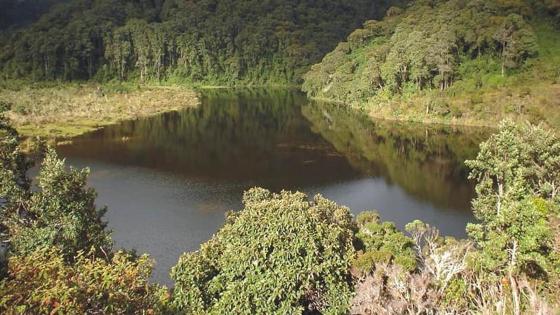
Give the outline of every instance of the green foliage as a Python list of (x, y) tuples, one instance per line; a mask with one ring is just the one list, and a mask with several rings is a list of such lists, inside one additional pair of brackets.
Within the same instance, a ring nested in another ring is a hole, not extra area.
[(10, 230), (10, 222), (13, 213), (24, 200), (28, 199), (28, 191), (30, 182), (25, 174), (29, 168), (30, 164), (22, 152), (20, 146), (20, 139), (16, 130), (11, 127), (4, 113), (10, 106), (4, 102), (0, 101), (0, 245), (0, 279), (2, 279), (7, 268), (7, 245), (11, 239)]
[(0, 241), (2, 245), (0, 247), (0, 280), (3, 276), (7, 267), (7, 250), (5, 245), (10, 239), (10, 230), (8, 222), (11, 214), (23, 200), (27, 198), (27, 190), (29, 187), (29, 181), (27, 178), (26, 173), (29, 167), (29, 163), (23, 154), (20, 149), (20, 141), (19, 136), (15, 130), (10, 125), (4, 115), (4, 111), (10, 106), (2, 102), (0, 110)]
[(93, 253), (85, 254), (79, 252), (74, 264), (67, 265), (60, 250), (56, 248), (44, 248), (22, 256), (14, 256), (10, 258), (7, 280), (0, 282), (0, 312), (7, 314), (150, 314), (164, 312), (167, 299), (167, 291), (163, 288), (148, 283), (152, 267), (152, 263), (147, 256), (136, 258), (122, 252), (115, 253), (110, 260), (96, 257)]
[(554, 133), (541, 127), (526, 125), (519, 126), (507, 121), (501, 124), (500, 131), (482, 145), (477, 159), (465, 162), (472, 170), (470, 178), (477, 181), (476, 191), (477, 195), (473, 202), (473, 209), (476, 217), (481, 223), (468, 225), (468, 232), (480, 249), (480, 256), (477, 262), (484, 268), (495, 271), (513, 270), (521, 271), (533, 276), (554, 273), (557, 258), (553, 253), (553, 236), (549, 219), (559, 206), (560, 168), (560, 141)]
[(39, 191), (33, 193), (26, 206), (26, 217), (30, 218), (27, 225), (13, 225), (11, 245), (15, 254), (24, 255), (33, 251), (37, 248), (55, 246), (60, 248), (64, 256), (68, 259), (72, 259), (76, 252), (80, 250), (89, 250), (93, 248), (100, 252), (109, 252), (112, 244), (109, 234), (105, 229), (105, 224), (101, 219), (106, 209), (97, 210), (94, 203), (96, 195), (92, 188), (86, 188), (88, 171), (71, 169), (67, 172), (64, 165), (64, 161), (58, 159), (54, 150), (50, 148), (42, 164), (40, 173), (37, 178)]
[(244, 210), (231, 214), (223, 228), (197, 252), (184, 254), (172, 271), (175, 287), (173, 294), (173, 305), (180, 313), (241, 314), (293, 314), (308, 311), (318, 311), (325, 314), (344, 314), (348, 308), (351, 294), (349, 279), (349, 262), (354, 253), (352, 243), (354, 226), (349, 210), (319, 196), (310, 203), (304, 194), (284, 192), (280, 194), (272, 194), (266, 190), (257, 188), (244, 193)]
[(360, 214), (356, 219), (359, 229), (356, 235), (359, 244), (358, 248), (362, 249), (362, 253), (357, 256), (353, 263), (353, 267), (363, 274), (367, 274), (373, 271), (376, 264), (382, 263), (389, 264), (393, 263), (401, 266), (404, 270), (413, 271), (416, 267), (416, 255), (413, 241), (398, 230), (394, 224), (390, 222), (382, 222), (376, 212), (372, 211), (367, 211)]
[(447, 91), (457, 80), (473, 80), (479, 76), (475, 70), (462, 65), (471, 61), (494, 59), (501, 59), (502, 69), (519, 69), (527, 59), (536, 56), (539, 49), (535, 33), (531, 25), (527, 22), (529, 17), (535, 16), (525, 1), (513, 2), (468, 0), (453, 0), (451, 1), (417, 1), (403, 10), (392, 9), (382, 21), (369, 21), (353, 33), (332, 52), (327, 55), (320, 64), (314, 65), (304, 78), (303, 88), (310, 96), (337, 100), (351, 103), (383, 98), (387, 94), (391, 97), (396, 94), (409, 95), (416, 94), (421, 90), (430, 90), (434, 88)]
[(535, 35), (529, 26), (519, 14), (511, 14), (506, 17), (494, 35), (493, 38), (500, 43), (501, 48), (502, 68), (502, 75), (503, 75), (505, 68), (517, 68), (521, 62), (537, 53), (537, 45)]
[(167, 289), (148, 284), (153, 264), (147, 256), (137, 257), (121, 252), (111, 253), (112, 240), (101, 218), (106, 209), (97, 210), (94, 204), (96, 193), (86, 186), (88, 171), (71, 169), (67, 172), (63, 160), (58, 159), (53, 149), (48, 150), (38, 176), (36, 189), (31, 189), (26, 174), (30, 164), (21, 151), (19, 136), (4, 117), (0, 116), (0, 239), (0, 312), (8, 314), (53, 314), (57, 313), (104, 314), (131, 314), (162, 313), (167, 302)]
[(310, 64), (315, 63), (339, 41), (364, 20), (382, 15), (391, 1), (381, 1), (373, 6), (369, 1), (361, 0), (344, 1), (338, 0), (304, 1), (224, 1), (206, 0), (194, 1), (172, 0), (149, 1), (145, 0), (98, 0), (94, 1), (72, 0), (54, 7), (37, 22), (5, 39), (0, 56), (0, 68), (6, 77), (17, 78), (74, 80), (78, 79), (163, 80), (175, 82), (205, 82), (217, 84), (250, 83), (292, 83), (299, 80)]
[(469, 294), (469, 290), (468, 283), (464, 279), (458, 278), (453, 278), (445, 290), (443, 299), (442, 304), (449, 308), (462, 309), (468, 309), (468, 305), (469, 301), (465, 297)]
[[(29, 181), (25, 175), (30, 165), (21, 151), (20, 144), (20, 139), (16, 130), (12, 128), (4, 114), (5, 111), (9, 109), (10, 104), (0, 101), (0, 184), (0, 199), (4, 199), (7, 203), (16, 202), (16, 192), (12, 189), (27, 189), (29, 185)], [(3, 205), (0, 202), (0, 207)]]

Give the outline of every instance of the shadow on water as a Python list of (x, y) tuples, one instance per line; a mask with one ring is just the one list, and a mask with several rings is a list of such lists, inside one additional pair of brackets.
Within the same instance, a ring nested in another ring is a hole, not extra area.
[(473, 191), (466, 179), (467, 171), (463, 165), (465, 159), (474, 157), (478, 144), (485, 136), (480, 132), (450, 128), (428, 128), (424, 126), (371, 121), (366, 117), (335, 105), (311, 102), (299, 91), (280, 89), (245, 89), (241, 90), (204, 90), (199, 107), (118, 124), (75, 139), (73, 144), (59, 147), (58, 151), (73, 166), (91, 168), (90, 184), (99, 192), (98, 204), (110, 206), (107, 217), (117, 245), (150, 253), (157, 262), (153, 280), (169, 284), (168, 271), (182, 252), (195, 250), (223, 225), (225, 210), (240, 209), (243, 190), (259, 185), (272, 190), (301, 190), (311, 194), (319, 193), (351, 208), (354, 214), (366, 209), (378, 209), (384, 219), (393, 221), (400, 227), (417, 218), (438, 226), (446, 234), (463, 236), (466, 222), (473, 219), (468, 205)]

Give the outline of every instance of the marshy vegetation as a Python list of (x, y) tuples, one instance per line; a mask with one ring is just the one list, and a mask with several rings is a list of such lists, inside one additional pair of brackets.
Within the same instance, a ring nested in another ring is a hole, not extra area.
[(49, 138), (66, 138), (79, 135), (119, 121), (134, 119), (148, 116), (163, 112), (176, 110), (198, 105), (198, 94), (189, 88), (168, 86), (140, 86), (129, 84), (100, 85), (92, 83), (80, 84), (76, 83), (48, 84), (29, 85), (24, 83), (20, 86), (12, 82), (9, 87), (0, 87), (0, 95), (1, 105), (9, 110), (8, 116), (20, 133), (25, 136), (39, 136)]

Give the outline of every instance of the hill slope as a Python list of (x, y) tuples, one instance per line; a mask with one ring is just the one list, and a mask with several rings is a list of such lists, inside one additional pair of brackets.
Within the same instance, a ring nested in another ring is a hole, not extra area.
[(54, 7), (38, 21), (21, 31), (5, 34), (0, 42), (0, 70), (4, 78), (27, 78), (35, 80), (117, 79), (126, 80), (175, 80), (227, 84), (234, 82), (257, 83), (269, 82), (290, 83), (298, 81), (310, 65), (318, 61), (351, 31), (366, 19), (382, 16), (389, 5), (401, 1), (335, 0), (308, 0), (304, 1), (256, 0), (241, 1), (227, 0), (72, 0)]
[(509, 117), (545, 121), (551, 125), (560, 126), (560, 33), (557, 28), (559, 19), (557, 1), (512, 1), (496, 0), (490, 1), (468, 0), (432, 1), (416, 1), (404, 9), (392, 7), (382, 21), (368, 21), (341, 43), (305, 76), (303, 88), (312, 97), (334, 100), (367, 109), (372, 116), (393, 119), (485, 125), (494, 125), (497, 120)]

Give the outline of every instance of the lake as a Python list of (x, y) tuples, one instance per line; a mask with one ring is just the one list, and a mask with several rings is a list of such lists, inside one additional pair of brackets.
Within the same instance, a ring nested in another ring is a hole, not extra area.
[(376, 209), (384, 220), (394, 221), (400, 229), (411, 220), (419, 219), (438, 227), (443, 234), (464, 237), (466, 224), (474, 219), (469, 208), (474, 186), (467, 179), (468, 171), (462, 161), (475, 157), (479, 143), (485, 139), (487, 133), (481, 130), (375, 121), (339, 105), (309, 101), (300, 91), (281, 89), (218, 89), (202, 91), (201, 106), (148, 118), (120, 123), (74, 139), (73, 144), (58, 146), (58, 151), (71, 166), (91, 168), (90, 184), (98, 193), (97, 206), (108, 206), (107, 220), (117, 246), (148, 253), (155, 259), (154, 281), (170, 284), (168, 273), (182, 252), (195, 250), (222, 226), (225, 211), (242, 209), (242, 192), (257, 185), (274, 191), (287, 190), (301, 190), (311, 195), (319, 193), (349, 208), (356, 214), (364, 210)]

